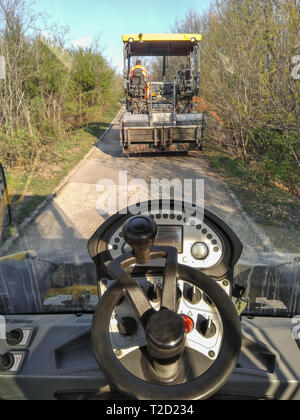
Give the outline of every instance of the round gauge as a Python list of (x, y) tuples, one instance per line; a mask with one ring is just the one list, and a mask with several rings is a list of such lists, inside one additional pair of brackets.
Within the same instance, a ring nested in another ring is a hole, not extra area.
[(198, 260), (203, 260), (208, 256), (209, 252), (208, 246), (205, 243), (201, 242), (196, 242), (192, 247), (191, 252), (193, 257)]

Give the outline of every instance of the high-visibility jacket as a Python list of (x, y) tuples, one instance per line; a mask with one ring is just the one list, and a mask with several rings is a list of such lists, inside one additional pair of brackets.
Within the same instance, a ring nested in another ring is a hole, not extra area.
[(142, 72), (146, 81), (147, 81), (148, 78), (147, 71), (145, 68), (139, 65), (135, 65), (135, 66), (131, 68), (130, 73), (130, 79), (132, 78), (134, 73), (135, 69), (142, 69)]

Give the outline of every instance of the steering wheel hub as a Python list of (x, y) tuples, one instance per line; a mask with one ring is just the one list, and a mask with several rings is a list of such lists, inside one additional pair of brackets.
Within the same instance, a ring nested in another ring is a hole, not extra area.
[(170, 363), (175, 358), (180, 357), (185, 347), (185, 327), (182, 318), (177, 314), (167, 309), (165, 309), (153, 313), (150, 318), (145, 329), (147, 341), (147, 348), (149, 353), (153, 359), (164, 360), (170, 359)]

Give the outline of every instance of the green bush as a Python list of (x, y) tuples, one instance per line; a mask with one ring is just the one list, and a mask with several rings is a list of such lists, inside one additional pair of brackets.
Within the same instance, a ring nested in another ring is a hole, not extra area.
[(233, 154), (241, 157), (247, 164), (260, 167), (269, 178), (274, 178), (295, 192), (299, 184), (300, 160), (299, 140), (300, 136), (300, 81), (295, 81), (292, 75), (292, 57), (299, 54), (300, 2), (293, 0), (266, 1), (262, 0), (212, 0), (209, 12), (201, 14), (192, 9), (183, 20), (176, 23), (172, 29), (174, 32), (189, 33), (200, 33), (204, 36), (201, 45), (201, 89), (200, 94), (208, 105), (208, 109), (216, 112), (224, 123), (222, 130), (215, 123), (210, 129), (211, 136), (221, 149), (225, 144)]
[(268, 174), (270, 178), (277, 180), (282, 183), (291, 187), (298, 185), (300, 185), (300, 173), (299, 166), (294, 153), (295, 151), (299, 150), (299, 138), (295, 135), (286, 135), (277, 131), (266, 129), (258, 129), (254, 131), (253, 136), (255, 140), (255, 146), (253, 149), (253, 154), (255, 155), (255, 159)]
[(69, 130), (101, 119), (102, 113), (110, 107), (114, 107), (121, 97), (121, 81), (114, 71), (104, 58), (102, 52), (95, 46), (85, 49), (68, 49), (64, 47), (64, 40), (45, 40), (37, 33), (26, 34), (26, 13), (24, 1), (12, 3), (5, 15), (0, 7), (0, 20), (4, 25), (0, 24), (0, 55), (4, 55), (7, 65), (7, 77), (5, 81), (0, 81), (0, 121), (2, 125), (0, 129), (0, 156), (2, 163), (9, 167), (16, 165), (25, 167), (38, 154), (43, 158), (47, 159), (47, 153), (40, 153), (42, 147), (46, 150), (65, 136)]

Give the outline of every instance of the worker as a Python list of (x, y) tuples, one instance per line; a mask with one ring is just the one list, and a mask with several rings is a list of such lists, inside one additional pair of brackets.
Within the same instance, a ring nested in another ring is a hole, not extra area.
[(150, 83), (148, 82), (148, 78), (147, 71), (143, 66), (142, 68), (142, 64), (140, 60), (137, 60), (135, 66), (131, 68), (130, 73), (130, 79), (132, 79), (134, 75), (138, 72), (142, 72), (142, 73), (144, 77), (144, 81), (146, 86), (145, 89), (145, 99), (149, 99), (150, 95)]
[(148, 78), (147, 71), (143, 66), (142, 68), (142, 64), (140, 60), (137, 60), (135, 66), (131, 68), (130, 73), (130, 80), (133, 77), (134, 73), (135, 70), (137, 69), (141, 69), (142, 71), (142, 73), (145, 79), (145, 81), (146, 83)]

